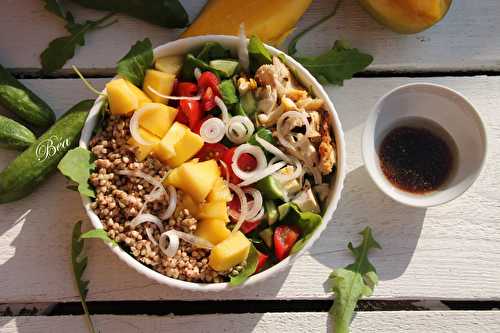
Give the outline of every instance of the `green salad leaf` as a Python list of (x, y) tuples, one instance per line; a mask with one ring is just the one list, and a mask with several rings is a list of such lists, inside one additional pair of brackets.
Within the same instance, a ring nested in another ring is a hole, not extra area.
[(40, 56), (42, 68), (42, 72), (45, 74), (49, 74), (63, 67), (65, 63), (75, 55), (76, 48), (85, 44), (85, 36), (88, 32), (104, 28), (117, 22), (115, 21), (104, 23), (115, 14), (111, 13), (95, 21), (88, 20), (83, 23), (76, 23), (72, 14), (63, 8), (59, 1), (55, 0), (45, 0), (45, 8), (66, 21), (66, 30), (71, 34), (68, 36), (60, 37), (53, 40), (49, 43), (48, 47), (44, 50)]
[(250, 249), (247, 259), (247, 263), (241, 272), (237, 275), (230, 278), (229, 284), (232, 286), (236, 286), (240, 285), (246, 281), (256, 270), (258, 262), (258, 252), (252, 243)]
[(225, 73), (211, 66), (202, 60), (198, 58), (192, 54), (187, 54), (181, 71), (181, 76), (183, 80), (191, 81), (195, 81), (194, 72), (194, 68), (198, 68), (202, 71), (211, 71), (219, 77), (226, 77)]
[(248, 45), (248, 49), (250, 66), (250, 71), (255, 72), (261, 65), (268, 64), (272, 64), (272, 56), (270, 53), (265, 47), (262, 41), (256, 36), (252, 36), (249, 41)]
[(207, 63), (212, 60), (228, 58), (231, 56), (230, 50), (223, 46), (217, 42), (206, 42), (196, 56), (199, 59)]
[(373, 62), (373, 56), (360, 52), (358, 49), (352, 48), (344, 41), (336, 41), (332, 49), (318, 56), (302, 57), (295, 58), (318, 79), (321, 83), (329, 83), (339, 85), (343, 85), (343, 81), (352, 78), (354, 74), (363, 70)]
[(262, 139), (272, 144), (274, 144), (274, 139), (271, 131), (268, 129), (264, 127), (259, 127), (250, 138), (248, 141), (249, 144), (256, 145), (267, 151), (257, 142), (256, 137), (257, 136)]
[(125, 56), (118, 61), (117, 70), (118, 74), (125, 78), (135, 85), (137, 86), (141, 86), (144, 80), (146, 70), (150, 68), (154, 60), (152, 44), (149, 38), (145, 38), (144, 40), (136, 42)]
[(334, 318), (335, 333), (348, 333), (350, 324), (357, 302), (360, 298), (370, 296), (378, 282), (378, 276), (375, 268), (368, 259), (368, 252), (373, 248), (381, 249), (381, 247), (373, 237), (372, 232), (370, 227), (366, 227), (360, 234), (364, 237), (359, 247), (354, 247), (350, 241), (348, 247), (355, 258), (355, 262), (343, 268), (335, 269), (329, 277), (335, 297), (334, 303), (330, 311)]
[(290, 252), (290, 254), (294, 254), (301, 250), (322, 222), (322, 217), (319, 215), (312, 212), (301, 212), (298, 206), (293, 203), (289, 202), (284, 204), (283, 204), (278, 207), (279, 215), (279, 220), (284, 222), (287, 224), (292, 224), (298, 226), (301, 230), (301, 238), (295, 243)]
[(239, 102), (239, 99), (236, 93), (236, 89), (234, 85), (232, 80), (228, 79), (227, 80), (223, 80), (219, 85), (219, 90), (221, 94), (223, 100), (226, 105), (231, 105), (235, 104)]
[(58, 168), (62, 174), (78, 184), (78, 191), (83, 195), (94, 198), (95, 196), (94, 192), (88, 181), (90, 176), (91, 171), (95, 169), (95, 165), (93, 162), (93, 156), (91, 152), (85, 148), (77, 147), (67, 152), (58, 165)]
[(107, 232), (103, 229), (93, 229), (81, 234), (80, 238), (83, 239), (91, 239), (89, 238), (97, 239), (101, 239), (104, 243), (109, 244), (111, 244), (113, 247), (118, 245), (117, 244), (117, 243), (107, 235)]

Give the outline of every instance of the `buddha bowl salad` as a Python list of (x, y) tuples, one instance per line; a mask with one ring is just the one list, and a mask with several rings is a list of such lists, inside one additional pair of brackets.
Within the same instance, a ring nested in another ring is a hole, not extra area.
[(242, 283), (250, 276), (268, 268), (301, 249), (322, 221), (321, 214), (336, 166), (336, 152), (329, 113), (323, 108), (324, 100), (315, 97), (299, 83), (283, 57), (271, 55), (258, 38), (252, 37), (248, 44), (242, 39), (236, 55), (218, 43), (209, 42), (185, 55), (161, 57), (154, 61), (150, 40), (139, 41), (118, 65), (118, 76), (106, 85), (107, 102), (103, 111), (102, 124), (90, 141), (90, 149), (95, 156), (95, 169), (90, 172), (90, 183), (96, 192), (91, 207), (101, 220), (106, 233), (141, 263), (168, 277), (193, 282), (209, 283), (230, 282), (233, 286)]

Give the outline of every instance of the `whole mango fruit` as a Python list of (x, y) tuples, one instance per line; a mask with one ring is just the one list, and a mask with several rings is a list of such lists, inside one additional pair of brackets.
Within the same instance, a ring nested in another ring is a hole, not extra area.
[(446, 14), (451, 6), (452, 0), (359, 0), (362, 6), (380, 23), (386, 26), (392, 30), (404, 34), (410, 34), (417, 33), (429, 28), (441, 20)]

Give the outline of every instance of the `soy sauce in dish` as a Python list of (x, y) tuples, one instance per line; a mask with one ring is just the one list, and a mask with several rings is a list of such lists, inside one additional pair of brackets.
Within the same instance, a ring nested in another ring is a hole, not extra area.
[(454, 155), (449, 143), (440, 135), (424, 127), (399, 126), (389, 132), (385, 137), (380, 145), (379, 156), (382, 170), (387, 179), (395, 186), (404, 191), (420, 194), (436, 190), (448, 180), (453, 169), (454, 159)]

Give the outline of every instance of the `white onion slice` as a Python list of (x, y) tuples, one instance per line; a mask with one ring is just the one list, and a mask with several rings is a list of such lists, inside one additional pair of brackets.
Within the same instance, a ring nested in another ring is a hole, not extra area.
[(249, 219), (246, 220), (249, 222), (254, 222), (260, 220), (264, 217), (265, 212), (264, 207), (261, 207), (261, 208), (258, 212), (253, 218)]
[(290, 160), (288, 156), (275, 146), (270, 143), (257, 135), (255, 137), (257, 142), (267, 151), (272, 154), (284, 161), (288, 161)]
[[(168, 257), (172, 257), (175, 256), (179, 247), (179, 242), (180, 244), (179, 238), (176, 234), (165, 232), (160, 235), (159, 242), (159, 247), (162, 252)], [(167, 239), (168, 237), (169, 241), (168, 248), (165, 248), (166, 237)]]
[[(257, 173), (267, 167), (267, 160), (263, 151), (260, 147), (254, 145), (248, 144), (243, 144), (237, 147), (232, 158), (232, 162), (231, 167), (234, 172), (240, 179), (245, 180), (252, 177)], [(238, 163), (237, 163), (240, 157), (244, 153), (252, 155), (257, 161), (257, 166), (254, 170), (247, 172), (239, 168)]]
[(258, 172), (253, 176), (252, 177), (245, 180), (238, 185), (241, 187), (247, 186), (256, 182), (274, 173), (284, 167), (287, 164), (284, 162), (277, 162), (276, 164), (270, 165), (266, 168), (265, 169)]
[[(175, 256), (179, 246), (179, 238), (195, 246), (200, 248), (211, 249), (214, 245), (205, 239), (196, 236), (192, 234), (190, 234), (173, 229), (166, 232), (162, 233), (159, 240), (159, 246), (164, 254), (170, 257)], [(165, 248), (166, 238), (169, 238), (169, 244), (168, 248)]]
[(200, 135), (205, 142), (210, 143), (216, 143), (222, 140), (224, 136), (226, 131), (226, 127), (224, 123), (221, 119), (217, 118), (211, 118), (205, 121), (204, 121), (200, 128)]
[(222, 116), (222, 121), (226, 124), (228, 123), (230, 119), (229, 112), (226, 105), (225, 104), (221, 98), (217, 96), (215, 96), (214, 100), (218, 107), (220, 108)]
[(241, 188), (233, 184), (229, 183), (228, 185), (231, 190), (237, 195), (240, 202), (240, 213), (235, 227), (233, 228), (232, 233), (236, 233), (238, 231), (245, 220), (248, 212), (248, 205), (245, 193), (243, 191)]
[(294, 172), (290, 175), (285, 175), (281, 173), (278, 172), (274, 175), (282, 182), (286, 182), (295, 179), (303, 175), (303, 169), (302, 164), (297, 158), (293, 157), (292, 159), (291, 157), (291, 162), (293, 162), (294, 166)]
[(170, 218), (173, 214), (176, 208), (177, 204), (177, 193), (174, 187), (168, 184), (167, 188), (169, 195), (169, 204), (166, 210), (164, 211), (160, 217), (162, 220), (166, 220)]
[(240, 65), (241, 65), (245, 72), (248, 72), (249, 66), (249, 57), (247, 43), (247, 39), (245, 35), (245, 28), (244, 23), (240, 23), (239, 37), (237, 51)]
[(162, 183), (152, 176), (141, 171), (137, 170), (127, 170), (123, 169), (125, 170), (120, 170), (116, 172), (116, 174), (130, 176), (128, 177), (133, 177), (142, 178), (152, 185), (156, 188), (161, 188), (163, 187)]
[(248, 141), (254, 132), (255, 128), (253, 123), (248, 117), (239, 115), (240, 116), (235, 116), (231, 118), (227, 124), (226, 135), (230, 141), (236, 144), (240, 144)]
[(162, 98), (164, 98), (170, 100), (200, 100), (201, 98), (201, 96), (200, 95), (194, 96), (175, 96), (165, 95), (159, 92), (150, 86), (148, 86), (147, 89), (154, 93), (156, 95)]
[(140, 134), (139, 127), (139, 123), (140, 119), (144, 113), (155, 107), (154, 105), (145, 105), (145, 106), (139, 109), (134, 112), (132, 117), (131, 117), (129, 126), (131, 134), (131, 135), (136, 142), (142, 145), (144, 145), (149, 146), (154, 144), (155, 142), (148, 141), (143, 138)]
[(283, 125), (284, 121), (288, 118), (299, 118), (302, 122), (306, 129), (306, 137), (310, 131), (310, 124), (305, 114), (301, 112), (295, 111), (289, 111), (282, 114), (279, 119), (277, 123), (277, 129), (278, 139), (282, 145), (288, 148), (294, 149), (294, 145), (290, 141), (285, 139), (285, 135), (289, 134), (291, 132), (284, 133)]
[(202, 73), (200, 69), (197, 66), (194, 70), (194, 76), (197, 81), (200, 77)]
[(146, 233), (149, 239), (153, 245), (158, 246), (158, 244), (154, 238), (154, 236), (152, 232), (152, 229), (150, 227), (146, 227), (146, 229), (145, 227)]
[(139, 225), (146, 222), (150, 222), (153, 223), (159, 228), (160, 232), (163, 232), (164, 228), (164, 227), (160, 219), (156, 216), (155, 215), (146, 213), (147, 214), (140, 214), (135, 217), (130, 223), (131, 228), (134, 229)]
[(245, 194), (246, 193), (251, 195), (253, 199), (252, 201), (252, 205), (249, 204), (249, 208), (247, 213), (246, 216), (246, 220), (256, 220), (256, 217), (259, 213), (263, 206), (263, 198), (261, 192), (256, 189), (252, 188), (246, 188), (243, 190)]
[(222, 166), (224, 168), (225, 174), (225, 179), (227, 185), (229, 182), (229, 170), (227, 165), (224, 161), (220, 160), (219, 161), (219, 162)]

